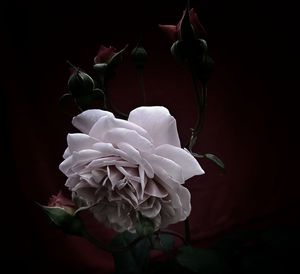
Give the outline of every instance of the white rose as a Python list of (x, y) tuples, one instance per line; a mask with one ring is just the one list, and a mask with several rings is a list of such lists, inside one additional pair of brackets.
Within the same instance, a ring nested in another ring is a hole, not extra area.
[(186, 219), (189, 215), (191, 210), (190, 193), (183, 185), (185, 181), (195, 175), (200, 175), (204, 172), (195, 158), (187, 151), (181, 148), (175, 119), (166, 108), (158, 106), (152, 107), (140, 107), (132, 110), (127, 121), (115, 118), (112, 113), (97, 109), (87, 110), (73, 118), (72, 124), (83, 133), (68, 134), (67, 138), (68, 146), (63, 156), (65, 160), (60, 164), (59, 168), (67, 177), (66, 186), (79, 198), (84, 201), (86, 205), (96, 205), (90, 209), (97, 220), (119, 232), (126, 231), (135, 232), (137, 219), (140, 214), (153, 222), (155, 230)]

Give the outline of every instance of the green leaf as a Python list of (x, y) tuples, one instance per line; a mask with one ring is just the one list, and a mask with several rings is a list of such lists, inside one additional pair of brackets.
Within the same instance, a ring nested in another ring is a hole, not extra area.
[(205, 155), (204, 153), (204, 157), (212, 161), (216, 164), (221, 168), (224, 173), (225, 171), (225, 165), (220, 158), (219, 158), (215, 155), (210, 153), (206, 153)]
[(45, 206), (38, 204), (44, 211), (53, 223), (64, 231), (65, 233), (73, 235), (82, 235), (82, 230), (83, 232), (84, 226), (82, 220), (76, 215), (71, 214), (62, 208), (58, 207), (53, 207)]
[(182, 246), (179, 250), (177, 257), (177, 262), (182, 266), (193, 272), (205, 274), (212, 274), (214, 273), (219, 274), (226, 273), (226, 267), (225, 262), (221, 256), (219, 255), (217, 251), (209, 249), (200, 249), (194, 248), (190, 246)]
[[(143, 238), (145, 239), (140, 240), (136, 245), (132, 246), (129, 250), (121, 252), (113, 252), (113, 256), (115, 265), (116, 274), (140, 274), (144, 273), (148, 260), (150, 249), (150, 244), (147, 238)], [(125, 232), (120, 234), (112, 241), (111, 246), (114, 247), (118, 246), (119, 247), (127, 247), (131, 243), (138, 238), (138, 234), (132, 234), (128, 232)]]
[(154, 236), (153, 241), (153, 248), (157, 250), (160, 250), (164, 252), (168, 252), (172, 250), (174, 250), (173, 249), (175, 245), (175, 241), (174, 236), (167, 234), (161, 234), (158, 236)]

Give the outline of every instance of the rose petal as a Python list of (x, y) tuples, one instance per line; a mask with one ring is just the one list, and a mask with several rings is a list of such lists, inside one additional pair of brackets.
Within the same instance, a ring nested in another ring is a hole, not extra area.
[(160, 212), (161, 208), (161, 204), (160, 203), (156, 198), (152, 207), (147, 209), (141, 209), (140, 211), (142, 215), (148, 218), (153, 218), (157, 216)]
[(155, 182), (152, 180), (148, 180), (145, 189), (145, 193), (149, 195), (150, 196), (152, 196), (160, 198), (166, 197), (168, 194), (168, 193), (160, 184)]
[(119, 149), (126, 153), (126, 155), (121, 156), (123, 157), (130, 162), (132, 162), (132, 161), (141, 166), (144, 171), (149, 178), (153, 178), (154, 177), (154, 173), (153, 169), (149, 163), (150, 162), (146, 161), (143, 157), (142, 158), (139, 151), (132, 146), (127, 143), (119, 143), (118, 145)]
[(147, 154), (145, 154), (145, 156), (153, 168), (154, 171), (157, 176), (163, 181), (167, 183), (171, 188), (175, 183), (175, 185), (184, 183), (182, 169), (178, 164), (171, 160), (157, 155)]
[(115, 128), (110, 130), (104, 134), (103, 139), (104, 142), (108, 142), (118, 146), (119, 143), (127, 143), (131, 145), (137, 149), (141, 151), (152, 151), (153, 147), (153, 145), (149, 140), (142, 136), (137, 133), (136, 131), (123, 128)]
[(72, 134), (68, 134), (67, 137), (67, 141), (69, 149), (69, 152), (72, 153), (75, 151), (77, 151), (77, 152), (84, 149), (90, 149), (93, 145), (93, 144), (97, 142), (97, 140), (93, 138), (88, 135), (80, 133), (74, 133)]
[(106, 47), (102, 45), (101, 45), (97, 55), (94, 59), (94, 61), (96, 64), (99, 63), (107, 63), (116, 52), (117, 51), (116, 48), (112, 47), (113, 46)]
[(74, 190), (73, 189), (80, 181), (80, 176), (76, 174), (75, 175), (68, 177), (68, 179), (66, 181), (65, 186), (67, 186), (70, 190)]
[(65, 159), (69, 157), (70, 155), (71, 157), (71, 154), (69, 148), (67, 147), (64, 152), (63, 154), (63, 158)]
[(93, 126), (101, 117), (105, 116), (114, 117), (114, 116), (111, 112), (105, 111), (98, 109), (90, 109), (92, 110), (87, 110), (76, 116), (72, 119), (72, 122), (73, 126), (74, 126), (82, 132), (88, 134), (90, 130)]
[(170, 40), (175, 42), (178, 38), (177, 27), (174, 25), (163, 25), (159, 24), (159, 26), (162, 30), (167, 35)]
[(169, 112), (166, 108), (158, 106), (152, 107), (140, 107), (130, 112), (129, 116), (128, 121), (132, 122), (140, 126), (146, 130), (153, 139), (153, 143), (157, 146), (164, 144), (170, 144), (175, 146), (180, 147), (180, 142), (178, 134), (177, 129), (176, 121), (173, 116), (171, 116)]
[(96, 138), (101, 141), (103, 140), (103, 137), (107, 131), (108, 131), (115, 128), (122, 128), (136, 131), (138, 134), (146, 138), (151, 142), (152, 142), (150, 135), (148, 134), (146, 130), (139, 126), (131, 122), (125, 120), (119, 119), (109, 116), (104, 116), (101, 118), (94, 124), (89, 133), (90, 136)]
[(204, 170), (201, 167), (198, 162), (190, 153), (185, 150), (171, 145), (166, 144), (160, 146), (155, 149), (155, 154), (171, 160), (178, 164), (178, 165), (182, 167), (183, 176), (184, 180), (186, 180), (196, 175), (200, 175), (204, 174)]
[(193, 8), (189, 10), (189, 16), (190, 22), (194, 29), (195, 34), (203, 34), (201, 35), (206, 34), (206, 32), (204, 28), (200, 22), (200, 21), (197, 14), (194, 9), (195, 8)]

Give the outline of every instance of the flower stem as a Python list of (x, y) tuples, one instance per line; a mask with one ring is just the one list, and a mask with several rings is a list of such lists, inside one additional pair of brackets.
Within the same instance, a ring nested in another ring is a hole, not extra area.
[(192, 79), (195, 93), (197, 108), (197, 116), (195, 125), (192, 130), (192, 133), (188, 146), (189, 151), (192, 152), (193, 146), (196, 144), (197, 138), (202, 130), (204, 122), (204, 117), (206, 105), (207, 89), (206, 83), (203, 81), (200, 86), (196, 75), (192, 72), (191, 71), (192, 77)]
[(189, 218), (187, 217), (184, 222), (185, 232), (185, 243), (189, 244), (191, 242), (191, 238), (190, 227)]
[(95, 246), (100, 249), (111, 253), (120, 252), (124, 252), (129, 250), (132, 248), (142, 240), (146, 238), (144, 237), (139, 237), (134, 240), (128, 245), (124, 247), (114, 247), (108, 246), (102, 243), (90, 234), (88, 231), (85, 230), (82, 232), (82, 236), (92, 243)]
[(144, 81), (143, 72), (141, 69), (139, 72), (139, 82), (141, 90), (142, 96), (142, 101), (145, 106), (146, 103), (146, 94)]
[(182, 242), (186, 245), (188, 245), (189, 242), (187, 241), (185, 237), (184, 237), (180, 234), (174, 231), (170, 230), (161, 230), (155, 233), (158, 234), (168, 234), (176, 237), (180, 239), (181, 239)]

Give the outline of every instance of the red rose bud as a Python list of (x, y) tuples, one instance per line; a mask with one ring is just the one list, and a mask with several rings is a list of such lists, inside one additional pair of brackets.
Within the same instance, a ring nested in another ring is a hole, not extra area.
[(75, 205), (72, 200), (69, 199), (65, 197), (62, 193), (62, 191), (61, 191), (56, 195), (52, 195), (49, 199), (48, 203), (48, 207), (58, 207), (63, 209), (67, 211), (68, 213), (73, 214), (75, 210)]
[[(181, 27), (184, 17), (186, 13), (186, 10), (184, 10), (182, 17), (176, 26), (174, 25), (159, 25), (159, 26), (173, 42), (177, 40), (181, 40), (182, 38), (180, 33), (181, 31)], [(197, 15), (194, 9), (193, 8), (188, 11), (190, 24), (192, 28), (194, 36), (194, 38), (198, 38), (205, 35), (206, 33), (205, 29), (204, 28), (201, 24)]]
[(95, 64), (93, 66), (96, 71), (101, 74), (110, 73), (113, 71), (117, 64), (118, 64), (122, 61), (122, 57), (123, 51), (127, 48), (127, 44), (123, 49), (117, 52), (115, 48), (110, 46), (109, 48), (105, 47), (106, 46), (101, 46), (97, 56), (94, 59)]
[(68, 234), (82, 236), (84, 231), (84, 226), (82, 220), (75, 213), (75, 204), (69, 199), (63, 196), (61, 191), (56, 195), (52, 195), (49, 199), (48, 206), (40, 205), (42, 204), (37, 203), (43, 210), (54, 224), (60, 228), (66, 233)]
[(112, 47), (113, 46), (107, 47), (101, 45), (97, 55), (94, 59), (94, 63), (96, 64), (105, 63), (109, 63), (110, 61), (117, 52), (116, 48)]

